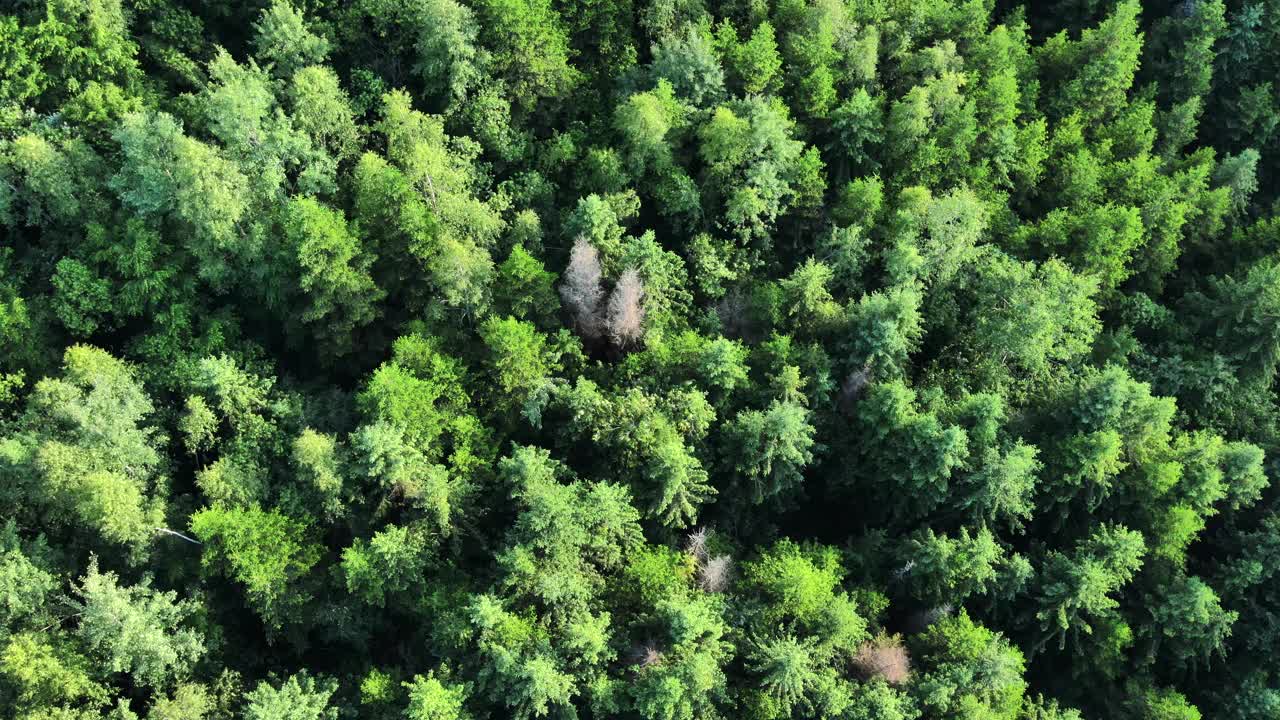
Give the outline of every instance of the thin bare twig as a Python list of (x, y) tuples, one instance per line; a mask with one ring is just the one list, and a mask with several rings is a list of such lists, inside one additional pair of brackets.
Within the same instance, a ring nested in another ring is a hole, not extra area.
[(202, 545), (202, 543), (182, 533), (170, 529), (157, 527), (155, 532), (175, 536), (190, 543), (197, 545)]
[(50, 624), (42, 628), (36, 632), (42, 633), (51, 629), (56, 626), (60, 625), (67, 620), (77, 617), (83, 614), (82, 612), (78, 612), (71, 615), (61, 618)]

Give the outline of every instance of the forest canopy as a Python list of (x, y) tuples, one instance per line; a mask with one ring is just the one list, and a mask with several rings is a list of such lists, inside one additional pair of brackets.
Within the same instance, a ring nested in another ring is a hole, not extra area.
[(1280, 0), (0, 0), (0, 716), (22, 720), (592, 720), (1276, 720), (1280, 712)]

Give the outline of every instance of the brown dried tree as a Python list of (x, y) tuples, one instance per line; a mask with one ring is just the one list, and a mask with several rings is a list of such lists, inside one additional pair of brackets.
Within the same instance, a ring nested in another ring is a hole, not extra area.
[(901, 685), (910, 678), (910, 659), (899, 635), (880, 635), (860, 647), (852, 660), (853, 667), (864, 677), (870, 679), (878, 677), (893, 685)]

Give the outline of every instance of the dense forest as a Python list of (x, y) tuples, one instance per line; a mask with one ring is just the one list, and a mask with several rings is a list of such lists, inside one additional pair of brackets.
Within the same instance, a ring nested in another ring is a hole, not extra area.
[(27, 720), (534, 720), (1277, 720), (1280, 706), (1280, 0), (0, 0), (0, 717)]

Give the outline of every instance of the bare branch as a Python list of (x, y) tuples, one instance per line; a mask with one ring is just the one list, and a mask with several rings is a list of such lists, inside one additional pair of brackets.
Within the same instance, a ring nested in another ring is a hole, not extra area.
[(721, 555), (709, 559), (698, 568), (698, 581), (700, 586), (705, 592), (714, 593), (719, 593), (727, 591), (733, 579), (732, 557), (726, 555)]
[(842, 385), (838, 400), (838, 404), (841, 411), (847, 414), (851, 414), (867, 386), (873, 381), (872, 366), (868, 362), (860, 369), (850, 374)]
[(573, 315), (575, 323), (580, 333), (587, 337), (599, 337), (602, 331), (601, 306), (604, 294), (601, 284), (602, 273), (598, 250), (584, 238), (580, 237), (575, 240), (559, 291), (567, 307)]
[(182, 533), (165, 528), (158, 528), (153, 529), (158, 533), (174, 536), (193, 544), (198, 545), (202, 545), (202, 543)]
[(706, 528), (698, 528), (686, 536), (685, 543), (685, 551), (694, 557), (700, 565), (707, 560), (707, 555), (706, 544), (709, 537), (709, 533)]
[(665, 657), (665, 653), (653, 642), (649, 642), (642, 646), (633, 648), (630, 654), (630, 661), (641, 669), (653, 666), (661, 663)]
[(638, 341), (643, 335), (644, 309), (642, 303), (644, 291), (642, 282), (637, 271), (632, 269), (624, 272), (619, 279), (609, 300), (607, 319), (609, 334), (614, 343), (620, 347), (626, 347)]

